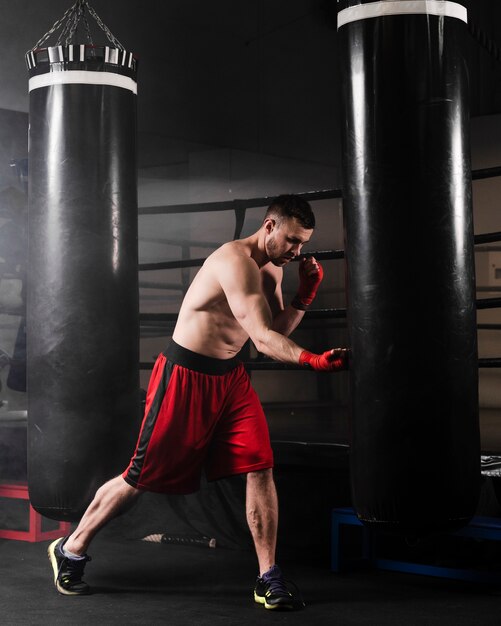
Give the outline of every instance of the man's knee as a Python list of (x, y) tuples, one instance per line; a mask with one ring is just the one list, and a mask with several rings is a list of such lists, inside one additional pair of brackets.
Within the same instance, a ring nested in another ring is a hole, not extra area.
[(110, 497), (122, 500), (134, 500), (139, 496), (141, 492), (127, 483), (120, 474), (105, 483), (96, 491), (96, 499)]

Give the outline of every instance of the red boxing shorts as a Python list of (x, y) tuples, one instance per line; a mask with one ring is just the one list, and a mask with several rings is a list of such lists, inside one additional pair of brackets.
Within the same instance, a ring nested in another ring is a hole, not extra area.
[(208, 481), (225, 477), (273, 467), (273, 456), (266, 419), (259, 399), (241, 362), (236, 358), (221, 360), (197, 354), (172, 342), (165, 354), (160, 354), (154, 366), (147, 391), (145, 412), (135, 452), (127, 469), (122, 475), (126, 482), (136, 488), (148, 491), (173, 494), (187, 494), (199, 490), (202, 470), (205, 470)]

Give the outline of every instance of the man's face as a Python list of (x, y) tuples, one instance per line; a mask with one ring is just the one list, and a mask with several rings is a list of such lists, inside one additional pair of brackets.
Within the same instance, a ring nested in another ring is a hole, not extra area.
[(314, 230), (303, 228), (296, 218), (285, 218), (279, 223), (270, 218), (267, 228), (268, 235), (265, 241), (265, 247), (267, 255), (272, 263), (277, 266), (284, 266), (301, 253), (302, 246), (308, 242)]

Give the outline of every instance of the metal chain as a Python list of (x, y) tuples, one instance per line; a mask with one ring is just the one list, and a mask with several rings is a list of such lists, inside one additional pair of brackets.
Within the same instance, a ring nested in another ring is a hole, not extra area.
[(110, 42), (111, 42), (119, 49), (123, 51), (125, 48), (120, 42), (111, 32), (108, 28), (102, 21), (93, 8), (88, 4), (87, 0), (85, 0), (86, 5), (89, 12), (103, 31), (104, 31), (108, 38)]
[(66, 46), (70, 43), (77, 29), (79, 22), (83, 17), (87, 39), (91, 45), (92, 41), (90, 27), (85, 15), (86, 8), (106, 35), (108, 39), (114, 46), (122, 51), (126, 49), (120, 42), (111, 32), (108, 27), (104, 24), (93, 8), (89, 5), (87, 0), (77, 0), (64, 14), (60, 19), (55, 22), (51, 28), (35, 45), (32, 49), (33, 50), (41, 47), (53, 33), (59, 29), (65, 20), (67, 20), (57, 40), (56, 45), (60, 45), (64, 38)]
[(62, 29), (60, 33), (56, 42), (56, 46), (59, 46), (69, 30), (72, 19), (74, 20), (74, 14), (72, 14)]
[(64, 38), (66, 46), (72, 38), (77, 28), (80, 14), (82, 10), (81, 5), (81, 0), (78, 0), (76, 4), (76, 9), (68, 19), (55, 45), (60, 45)]
[(68, 15), (74, 11), (79, 1), (79, 0), (77, 2), (67, 10), (61, 18), (55, 22), (51, 28), (35, 45), (32, 50), (39, 48), (61, 25)]
[(70, 25), (69, 32), (66, 37), (65, 44), (68, 45), (72, 41), (74, 36), (77, 31), (79, 23), (81, 18), (84, 13), (83, 1), (79, 0), (77, 8), (72, 17), (72, 20)]
[(86, 33), (87, 39), (89, 44), (93, 46), (93, 42), (92, 38), (89, 24), (87, 19), (84, 13), (82, 17), (84, 22)]
[(73, 39), (78, 29), (81, 20), (83, 19), (87, 40), (90, 45), (93, 45), (93, 42), (88, 21), (85, 15), (85, 2), (81, 0), (78, 8), (73, 15), (68, 21), (63, 33), (62, 32), (56, 45), (60, 44), (65, 35), (65, 44), (69, 45)]

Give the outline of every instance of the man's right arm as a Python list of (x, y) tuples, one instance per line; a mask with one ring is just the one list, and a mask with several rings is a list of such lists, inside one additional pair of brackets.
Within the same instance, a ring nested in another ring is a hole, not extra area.
[(232, 253), (229, 258), (225, 255), (216, 262), (214, 270), (218, 272), (218, 277), (233, 315), (252, 340), (257, 350), (275, 360), (287, 363), (305, 365), (317, 370), (329, 371), (347, 368), (347, 351), (343, 349), (330, 350), (321, 355), (316, 355), (307, 351), (288, 338), (272, 329), (272, 316), (270, 308), (262, 291), (260, 273), (257, 266), (253, 260), (245, 255), (237, 253)]

